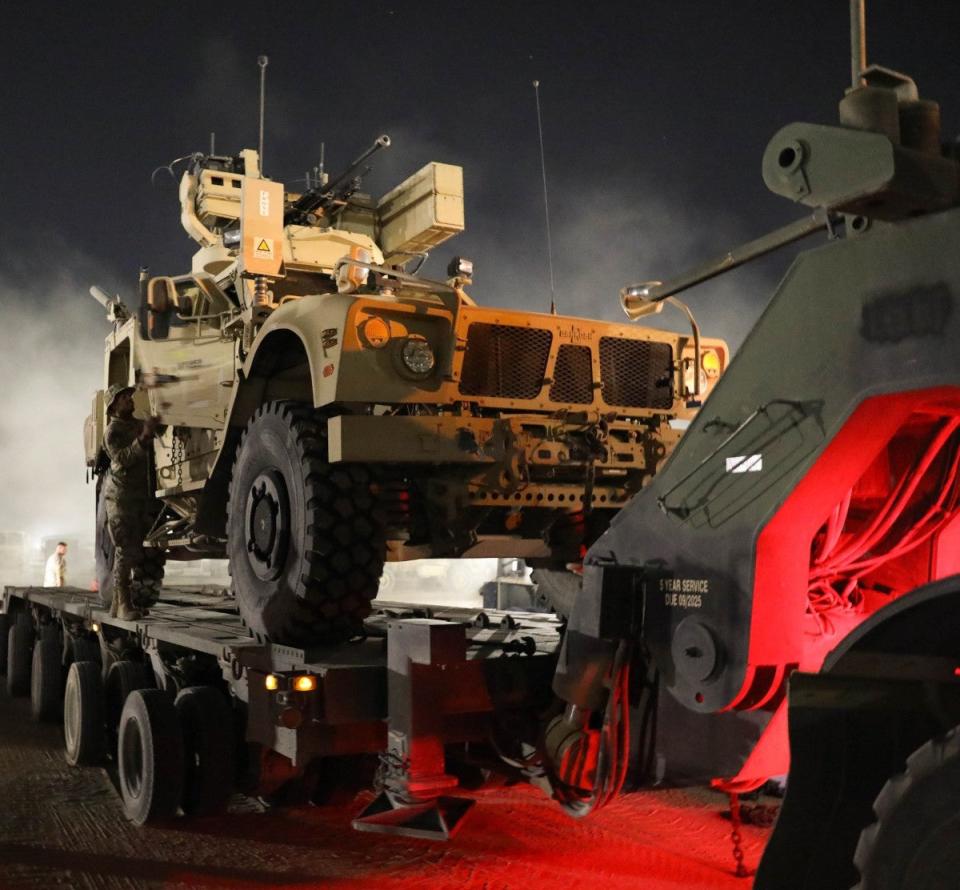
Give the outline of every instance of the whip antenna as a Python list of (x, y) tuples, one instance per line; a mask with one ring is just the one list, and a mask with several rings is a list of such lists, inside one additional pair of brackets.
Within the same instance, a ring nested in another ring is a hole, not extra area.
[(539, 81), (534, 79), (533, 84), (535, 93), (542, 179), (546, 229), (546, 235), (551, 296), (550, 313), (556, 315), (555, 281), (554, 276), (549, 208), (542, 123), (539, 95)]
[(258, 146), (260, 175), (263, 179), (264, 164), (263, 162), (264, 142), (265, 93), (265, 86), (266, 68), (268, 64), (268, 56), (262, 55), (257, 58), (257, 63), (260, 69), (260, 87), (259, 110), (259, 139)]

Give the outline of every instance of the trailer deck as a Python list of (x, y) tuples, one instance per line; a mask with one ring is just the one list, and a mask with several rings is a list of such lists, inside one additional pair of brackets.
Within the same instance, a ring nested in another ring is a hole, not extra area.
[[(152, 706), (169, 712), (168, 718), (142, 716), (134, 738), (157, 735), (149, 778), (160, 772), (162, 745), (177, 743), (179, 721), (201, 721), (200, 729), (183, 727), (185, 753), (201, 734), (205, 766), (184, 784), (216, 782), (215, 798), (223, 805), (235, 786), (270, 794), (325, 759), (362, 755), (378, 756), (385, 771), (376, 787), (389, 790), (353, 823), (358, 829), (436, 837), (450, 837), (471, 802), (445, 796), (459, 784), (447, 771), (446, 757), (451, 745), (474, 760), (474, 750), (486, 748), (495, 768), (502, 760), (496, 736), (501, 724), (534, 726), (529, 718), (551, 702), (551, 681), (562, 635), (562, 621), (552, 614), (417, 606), (395, 602), (377, 602), (362, 635), (342, 644), (304, 649), (257, 640), (242, 623), (231, 597), (221, 589), (167, 587), (145, 616), (131, 621), (111, 617), (97, 593), (76, 588), (5, 587), (0, 611), (9, 694), (30, 696), (38, 720), (65, 719), (68, 761), (94, 763), (85, 752), (90, 744), (100, 758), (111, 753), (123, 769), (125, 707), (140, 690), (160, 689), (164, 701)], [(149, 821), (171, 816), (179, 805), (171, 798), (164, 808), (139, 811), (137, 801), (124, 795), (129, 819)], [(217, 715), (175, 714), (174, 705), (191, 696)], [(242, 749), (237, 770), (217, 765)], [(535, 750), (535, 733), (529, 732), (527, 751)], [(81, 671), (88, 676), (86, 688), (79, 689)]]

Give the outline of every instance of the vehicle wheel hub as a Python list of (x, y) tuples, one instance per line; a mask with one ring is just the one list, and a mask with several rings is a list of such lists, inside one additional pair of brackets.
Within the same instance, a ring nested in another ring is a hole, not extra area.
[(282, 476), (277, 470), (267, 470), (257, 476), (250, 488), (246, 505), (247, 550), (251, 567), (260, 580), (271, 581), (279, 577), (283, 570), (289, 537), (290, 517), (289, 501)]

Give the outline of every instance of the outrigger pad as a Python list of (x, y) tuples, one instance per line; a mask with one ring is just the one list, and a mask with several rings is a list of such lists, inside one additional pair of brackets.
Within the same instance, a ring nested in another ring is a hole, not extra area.
[(352, 828), (361, 831), (376, 832), (434, 840), (449, 840), (461, 825), (464, 818), (475, 803), (473, 799), (443, 796), (427, 802), (415, 804), (405, 804), (395, 800), (386, 792), (382, 792), (352, 822)]

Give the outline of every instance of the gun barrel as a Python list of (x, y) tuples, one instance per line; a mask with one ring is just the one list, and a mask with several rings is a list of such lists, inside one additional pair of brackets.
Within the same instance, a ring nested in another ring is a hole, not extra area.
[(110, 308), (115, 301), (99, 287), (94, 285), (89, 288), (89, 292), (92, 297), (105, 308)]
[(392, 144), (389, 135), (383, 134), (376, 138), (371, 146), (370, 146), (347, 167), (347, 169), (334, 179), (324, 190), (326, 192), (332, 192), (345, 181), (351, 178), (357, 169), (370, 157), (382, 149), (387, 148)]
[[(369, 157), (382, 149), (391, 146), (391, 140), (388, 135), (382, 134), (375, 139), (373, 143), (340, 174), (325, 185), (312, 188), (299, 197), (287, 210), (284, 216), (284, 224), (300, 222), (307, 214), (331, 202), (337, 195), (338, 189), (342, 189), (344, 184), (352, 181), (357, 171)], [(361, 177), (368, 172), (369, 168), (361, 174)]]

